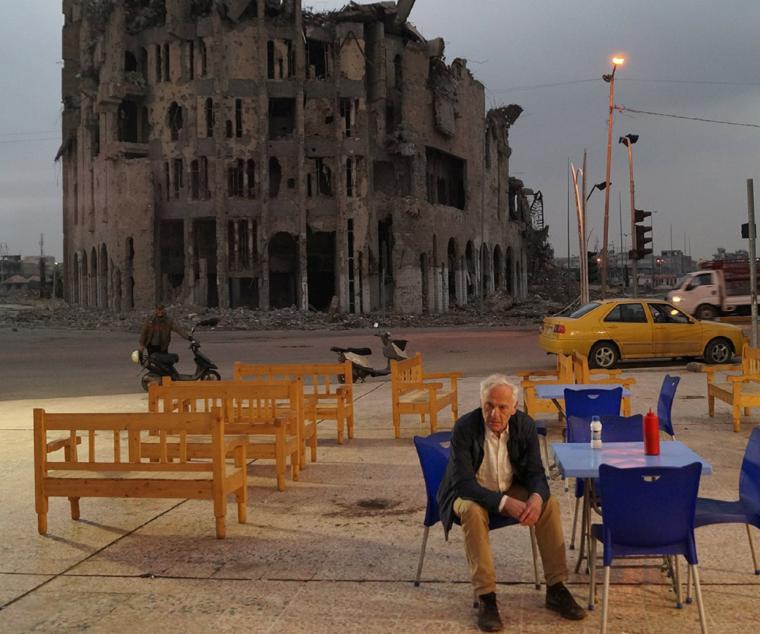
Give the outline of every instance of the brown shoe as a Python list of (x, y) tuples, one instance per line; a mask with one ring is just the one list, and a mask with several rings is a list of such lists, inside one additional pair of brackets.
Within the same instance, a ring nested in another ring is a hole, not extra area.
[(563, 618), (571, 620), (583, 620), (586, 616), (586, 612), (575, 600), (570, 592), (562, 582), (547, 587), (546, 598), (546, 607), (551, 610), (558, 612)]
[(478, 596), (478, 619), (477, 623), (480, 630), (487, 632), (497, 632), (503, 630), (503, 623), (498, 608), (496, 600), (496, 596), (494, 592)]

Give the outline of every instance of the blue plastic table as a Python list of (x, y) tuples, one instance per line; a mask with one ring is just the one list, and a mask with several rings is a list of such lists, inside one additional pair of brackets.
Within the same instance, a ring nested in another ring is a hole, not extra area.
[(538, 384), (534, 387), (537, 398), (556, 400), (564, 399), (564, 389), (576, 390), (595, 389), (603, 389), (607, 390), (622, 387), (622, 397), (628, 397), (632, 394), (629, 390), (620, 384)]
[(577, 573), (585, 555), (585, 546), (589, 541), (591, 523), (590, 518), (591, 495), (593, 490), (593, 479), (598, 478), (600, 464), (608, 464), (619, 468), (652, 467), (679, 467), (695, 462), (702, 462), (702, 475), (712, 475), (712, 465), (680, 441), (660, 441), (660, 455), (652, 456), (645, 454), (643, 442), (624, 442), (606, 443), (599, 449), (592, 449), (589, 443), (552, 443), (551, 447), (555, 456), (555, 462), (561, 474), (566, 478), (572, 477), (585, 479), (582, 520), (581, 542), (576, 570)]

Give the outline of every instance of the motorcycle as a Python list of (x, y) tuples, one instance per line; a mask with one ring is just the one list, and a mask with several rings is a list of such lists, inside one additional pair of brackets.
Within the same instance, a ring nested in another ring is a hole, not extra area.
[[(403, 339), (393, 339), (389, 331), (374, 333), (381, 341), (383, 355), (386, 359), (386, 366), (382, 368), (373, 368), (368, 358), (372, 353), (370, 348), (363, 347), (359, 348), (351, 347), (346, 348), (338, 347), (331, 347), (330, 350), (337, 353), (339, 362), (350, 361), (352, 366), (352, 378), (354, 382), (365, 382), (367, 377), (373, 377), (386, 376), (390, 374), (390, 362), (394, 360), (401, 361), (409, 358), (406, 349), (408, 341)], [(338, 378), (339, 382), (345, 382), (341, 374)], [(378, 329), (378, 323), (373, 326)]]
[(207, 356), (200, 351), (200, 343), (192, 336), (198, 326), (214, 327), (220, 321), (216, 318), (210, 318), (196, 323), (191, 330), (189, 346), (193, 354), (196, 367), (193, 374), (184, 374), (177, 371), (175, 365), (179, 360), (179, 355), (172, 353), (155, 353), (149, 354), (136, 350), (131, 355), (132, 361), (142, 366), (143, 372), (140, 380), (142, 388), (147, 392), (151, 383), (160, 383), (161, 377), (168, 376), (174, 381), (221, 380), (217, 365)]

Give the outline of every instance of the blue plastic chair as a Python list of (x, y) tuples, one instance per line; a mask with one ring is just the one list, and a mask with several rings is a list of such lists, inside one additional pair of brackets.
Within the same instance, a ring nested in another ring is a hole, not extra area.
[(760, 426), (754, 428), (749, 439), (741, 466), (739, 482), (739, 501), (726, 501), (701, 497), (697, 499), (695, 526), (698, 527), (717, 524), (734, 523), (745, 523), (755, 572), (759, 576), (760, 572), (750, 530), (750, 525), (760, 528)]
[[(603, 543), (604, 585), (602, 604), (601, 632), (606, 632), (611, 565), (614, 559), (634, 557), (684, 556), (694, 579), (702, 633), (706, 632), (706, 621), (699, 579), (697, 555), (694, 534), (696, 501), (702, 467), (701, 463), (697, 462), (681, 467), (657, 467), (619, 468), (602, 464), (599, 470), (600, 489), (605, 502), (602, 508), (603, 523), (592, 525), (591, 564), (591, 580), (589, 594), (589, 609), (593, 609), (595, 597), (596, 541)], [(680, 586), (677, 564), (674, 571), (677, 594), (677, 606), (680, 607)]]
[(597, 388), (581, 389), (564, 389), (565, 407), (565, 414), (568, 419), (572, 416), (580, 417), (601, 416), (619, 416), (622, 399), (622, 387), (611, 389), (601, 389)]
[(658, 401), (657, 412), (660, 429), (669, 435), (671, 439), (675, 439), (675, 435), (672, 423), (671, 413), (676, 390), (680, 381), (680, 377), (676, 377), (666, 374), (663, 381)]
[[(426, 437), (415, 436), (413, 439), (420, 463), (425, 484), (427, 502), (424, 523), (423, 537), (417, 572), (414, 585), (419, 587), (430, 527), (441, 521), (436, 495), (448, 463), (450, 449), (449, 445), (451, 436), (451, 431), (443, 431), (434, 433)], [(489, 528), (492, 530), (508, 526), (519, 525), (518, 520), (499, 514), (489, 514)], [(537, 547), (534, 528), (529, 528), (533, 559), (536, 589), (540, 589), (540, 583), (537, 559)], [(460, 524), (459, 520), (455, 514), (454, 522)]]
[[(601, 416), (602, 428), (602, 442), (632, 442), (643, 441), (643, 415), (634, 415), (629, 417), (617, 416)], [(590, 417), (584, 418), (574, 416), (567, 419), (567, 442), (590, 443)], [(576, 478), (575, 497), (575, 505), (570, 546), (571, 551), (575, 548), (575, 540), (579, 507), (584, 494), (584, 481)], [(598, 506), (600, 498), (596, 498)]]

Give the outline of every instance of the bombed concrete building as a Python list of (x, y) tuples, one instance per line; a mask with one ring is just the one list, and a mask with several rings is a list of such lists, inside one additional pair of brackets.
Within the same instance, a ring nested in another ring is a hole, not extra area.
[(529, 191), (509, 175), (508, 132), (522, 109), (513, 105), (486, 112), (484, 89), (460, 58), (446, 64), (442, 39), (426, 40), (407, 20), (415, 1), (350, 4), (337, 12), (311, 13), (297, 0), (63, 0), (63, 142), (58, 157), (63, 164), (65, 285), (68, 302), (121, 310), (147, 307), (158, 301), (225, 307), (333, 309), (348, 311), (442, 312), (500, 290), (520, 300), (527, 292), (525, 233), (530, 227)]

